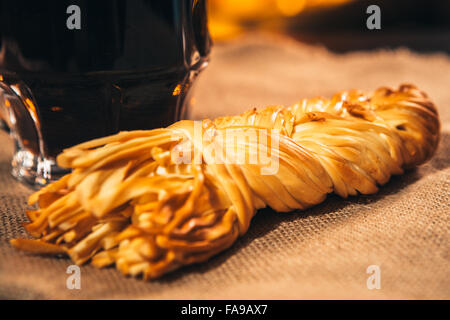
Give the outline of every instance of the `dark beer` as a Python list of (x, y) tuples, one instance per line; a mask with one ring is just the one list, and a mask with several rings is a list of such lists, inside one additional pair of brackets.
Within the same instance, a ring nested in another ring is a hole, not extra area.
[[(62, 149), (90, 139), (112, 134), (121, 130), (148, 129), (166, 126), (183, 117), (186, 111), (186, 98), (195, 76), (206, 64), (210, 46), (206, 23), (205, 0), (70, 0), (38, 1), (0, 0), (0, 76), (4, 97), (4, 109), (10, 109), (6, 122), (14, 130), (21, 147), (32, 153), (52, 160)], [(72, 4), (80, 8), (79, 28), (68, 28), (72, 13), (67, 10)], [(12, 95), (16, 95), (19, 99), (13, 102)], [(12, 123), (8, 117), (15, 118)]]

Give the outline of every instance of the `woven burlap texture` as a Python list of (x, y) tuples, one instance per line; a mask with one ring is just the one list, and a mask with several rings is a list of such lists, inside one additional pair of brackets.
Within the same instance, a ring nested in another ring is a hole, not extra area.
[[(444, 54), (417, 54), (404, 49), (392, 51), (360, 52), (337, 55), (319, 47), (303, 45), (288, 39), (264, 35), (249, 35), (228, 43), (215, 45), (210, 64), (197, 81), (190, 116), (197, 119), (241, 112), (249, 108), (275, 104), (292, 104), (301, 97), (328, 96), (341, 89), (358, 88), (370, 91), (381, 85), (396, 86), (404, 81), (414, 83), (429, 94), (438, 107), (442, 123), (442, 139), (437, 154), (429, 163), (402, 176), (395, 177), (375, 195), (352, 197), (344, 200), (331, 195), (323, 204), (303, 212), (276, 213), (268, 209), (259, 212), (253, 220), (249, 232), (235, 243), (233, 247), (205, 263), (184, 268), (155, 281), (148, 282), (124, 277), (113, 268), (99, 270), (90, 266), (81, 267), (81, 290), (70, 290), (66, 288), (67, 267), (72, 264), (69, 259), (33, 256), (16, 251), (8, 243), (9, 238), (28, 237), (21, 225), (25, 220), (26, 198), (33, 191), (14, 180), (9, 173), (12, 144), (6, 133), (0, 133), (0, 298), (103, 299), (213, 299), (228, 298), (259, 299), (360, 298), (364, 299), (419, 298), (450, 298), (449, 202), (450, 148), (450, 58)], [(369, 265), (378, 265), (381, 271), (381, 289), (368, 290), (366, 283), (369, 276), (366, 272)]]

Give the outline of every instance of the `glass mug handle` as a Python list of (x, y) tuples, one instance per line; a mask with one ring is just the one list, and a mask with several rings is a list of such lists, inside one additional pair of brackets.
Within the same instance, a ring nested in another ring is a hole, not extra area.
[(207, 0), (193, 0), (192, 13), (192, 21), (191, 25), (194, 36), (194, 41), (200, 56), (205, 57), (209, 55), (211, 47), (211, 40), (208, 29), (207, 18)]
[(8, 82), (3, 75), (0, 75), (0, 118), (2, 121), (2, 129), (8, 131), (14, 142), (14, 154), (11, 162), (12, 168), (12, 175), (30, 185), (38, 188), (59, 177), (55, 161), (44, 157), (42, 139), (37, 105), (28, 87), (21, 81)]

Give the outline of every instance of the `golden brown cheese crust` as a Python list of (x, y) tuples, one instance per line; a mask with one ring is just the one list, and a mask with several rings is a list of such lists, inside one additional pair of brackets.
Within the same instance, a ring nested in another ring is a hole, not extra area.
[[(204, 261), (228, 247), (249, 228), (251, 219), (258, 209), (268, 206), (281, 212), (307, 208), (323, 201), (328, 193), (333, 192), (341, 196), (375, 193), (393, 175), (427, 161), (438, 147), (440, 126), (437, 111), (426, 95), (412, 85), (402, 85), (396, 90), (381, 88), (369, 95), (354, 90), (338, 93), (331, 99), (318, 98), (301, 101), (291, 107), (273, 106), (260, 110), (253, 109), (239, 116), (205, 120), (198, 126), (194, 121), (180, 121), (165, 129), (123, 132), (115, 135), (90, 141), (65, 150), (57, 159), (60, 166), (73, 169), (71, 173), (30, 196), (29, 204), (38, 203), (40, 209), (27, 212), (30, 222), (24, 228), (39, 240), (13, 240), (12, 244), (25, 251), (50, 254), (66, 253), (78, 264), (89, 262), (98, 267), (114, 264), (125, 274), (143, 275), (145, 279), (158, 277), (183, 265)], [(263, 174), (269, 164), (260, 161), (260, 150), (267, 151), (270, 166), (276, 161), (276, 171)], [(187, 155), (181, 163), (173, 154)]]

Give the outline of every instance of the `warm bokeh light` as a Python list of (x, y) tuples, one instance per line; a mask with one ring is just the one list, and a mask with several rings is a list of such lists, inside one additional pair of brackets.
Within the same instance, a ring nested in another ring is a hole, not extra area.
[(239, 34), (248, 27), (263, 27), (269, 25), (273, 27), (279, 28), (283, 26), (283, 21), (289, 17), (294, 17), (304, 10), (326, 6), (338, 5), (349, 2), (354, 0), (209, 0), (209, 24), (210, 32), (214, 40), (224, 40)]
[(301, 12), (304, 8), (306, 6), (307, 0), (298, 0), (294, 1), (290, 0), (276, 0), (277, 9), (279, 10), (282, 15), (287, 16), (294, 16)]

